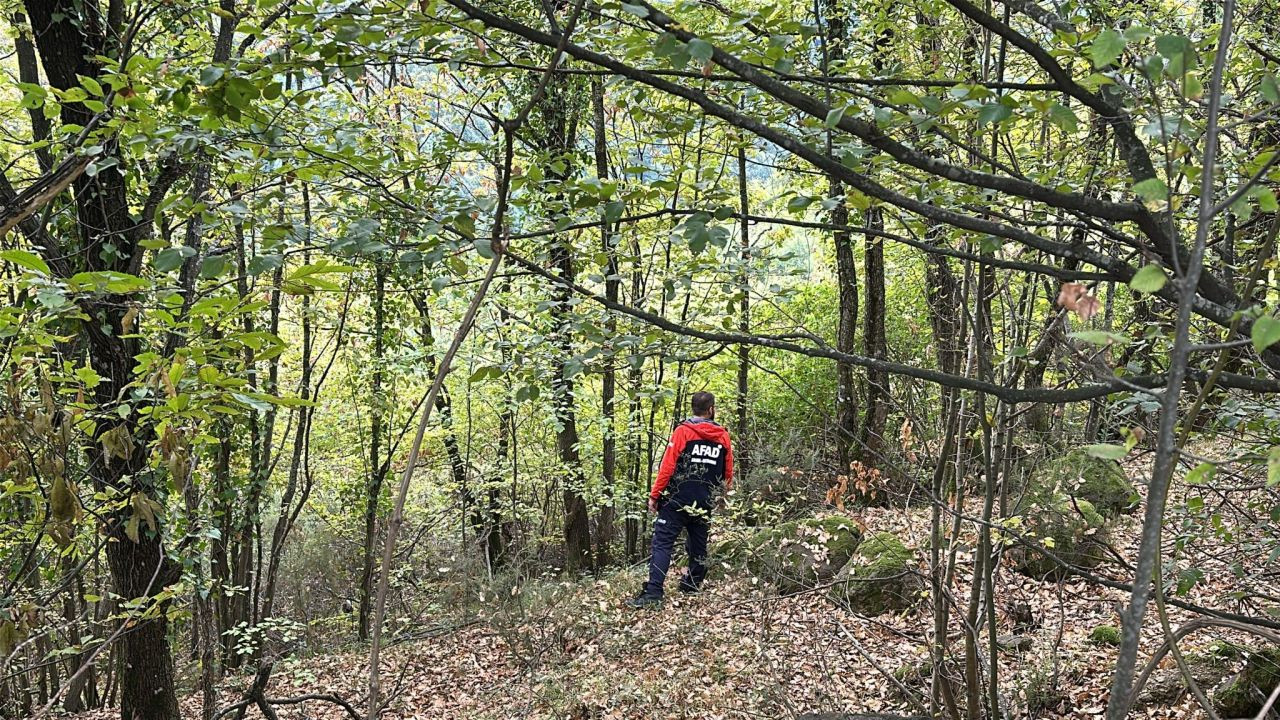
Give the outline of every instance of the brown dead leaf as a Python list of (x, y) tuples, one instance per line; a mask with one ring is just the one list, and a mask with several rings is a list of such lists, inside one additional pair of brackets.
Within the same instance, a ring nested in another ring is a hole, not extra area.
[(1079, 283), (1062, 283), (1057, 301), (1058, 305), (1077, 314), (1081, 320), (1087, 321), (1099, 312), (1101, 308), (1101, 303), (1097, 298), (1090, 294), (1086, 286)]

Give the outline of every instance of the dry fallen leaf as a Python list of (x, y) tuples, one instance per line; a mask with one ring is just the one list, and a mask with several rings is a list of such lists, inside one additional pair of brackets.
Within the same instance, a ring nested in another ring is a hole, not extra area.
[(1097, 298), (1090, 294), (1087, 287), (1079, 283), (1062, 283), (1057, 301), (1058, 305), (1070, 311), (1075, 312), (1081, 320), (1087, 321), (1101, 310), (1101, 303)]

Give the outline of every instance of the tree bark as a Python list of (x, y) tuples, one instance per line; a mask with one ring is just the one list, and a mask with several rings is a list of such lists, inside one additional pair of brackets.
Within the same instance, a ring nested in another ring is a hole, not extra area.
[[(94, 390), (94, 399), (104, 419), (97, 423), (94, 439), (100, 447), (102, 437), (111, 432), (122, 452), (95, 451), (92, 479), (98, 490), (152, 498), (159, 493), (145, 470), (148, 427), (129, 405), (122, 405), (116, 394), (133, 383), (134, 358), (140, 349), (137, 340), (126, 337), (123, 320), (128, 305), (118, 296), (84, 303), (89, 318), (82, 326), (91, 366), (105, 380)], [(132, 217), (126, 180), (119, 167), (108, 167), (93, 175), (80, 174), (73, 183), (80, 247), (43, 247), (55, 272), (70, 271), (74, 265), (87, 270), (128, 272), (142, 248), (138, 244), (150, 231), (150, 222)], [(102, 69), (96, 56), (110, 54), (98, 5), (70, 0), (28, 0), (26, 7), (46, 78), (51, 86), (64, 91), (80, 85), (79, 76), (98, 78)], [(134, 625), (119, 638), (124, 669), (121, 688), (121, 712), (124, 719), (178, 720), (173, 663), (168, 642), (166, 613), (159, 612), (148, 618), (130, 618)], [(130, 510), (121, 510), (106, 518), (109, 538), (106, 552), (116, 592), (125, 599), (150, 599), (179, 578), (176, 569), (167, 561), (160, 528), (136, 523), (137, 533), (130, 531)], [(94, 115), (81, 103), (62, 103), (62, 123), (89, 126)], [(121, 419), (117, 424), (104, 420), (112, 415)], [(152, 189), (163, 192), (168, 187), (158, 184)]]
[[(599, 511), (596, 526), (596, 566), (603, 567), (611, 564), (611, 549), (616, 511), (616, 469), (617, 465), (615, 407), (616, 383), (616, 359), (609, 356), (602, 378), (601, 409), (604, 426), (602, 441), (602, 476), (607, 502)], [(597, 176), (602, 181), (609, 179), (609, 169), (605, 130), (604, 95), (603, 82), (597, 79), (592, 82), (591, 97), (593, 124), (593, 144)], [(617, 302), (620, 291), (620, 278), (614, 236), (617, 227), (602, 218), (600, 229), (602, 251), (607, 257), (605, 288), (606, 298)], [(607, 337), (616, 336), (618, 319), (610, 311), (605, 320), (605, 333)]]
[[(569, 372), (568, 360), (573, 356), (572, 290), (558, 283), (553, 292), (552, 319), (556, 352), (552, 369), (553, 408), (557, 425), (556, 448), (563, 470), (561, 494), (563, 505), (563, 534), (566, 552), (566, 570), (592, 569), (593, 559), (589, 513), (584, 494), (585, 478), (579, 453), (579, 436), (575, 410), (574, 381)], [(571, 141), (575, 134), (577, 104), (567, 78), (553, 72), (546, 85), (545, 97), (536, 103), (541, 122), (539, 146), (548, 156), (563, 163), (566, 169), (558, 173), (548, 173), (561, 182), (569, 176)], [(549, 250), (550, 264), (558, 278), (574, 283), (575, 273), (570, 236), (553, 235)]]
[[(751, 244), (750, 237), (746, 147), (741, 140), (737, 150), (739, 208), (740, 250), (741, 267), (737, 280), (740, 297), (738, 325), (740, 333), (749, 334), (751, 325), (750, 304), (750, 278)], [(751, 446), (748, 438), (750, 346), (741, 343), (737, 349), (738, 358), (736, 392), (735, 482), (745, 480), (748, 476), (750, 464), (749, 450)]]
[[(863, 344), (865, 356), (883, 360), (888, 357), (885, 323), (886, 301), (884, 251), (881, 238), (869, 233), (864, 236), (865, 298)], [(890, 393), (889, 373), (881, 368), (869, 368), (867, 374), (864, 413), (859, 433), (858, 453), (865, 465), (876, 467), (884, 464), (883, 454), (885, 446), (884, 435), (889, 411)], [(867, 227), (874, 231), (882, 231), (884, 227), (883, 212), (880, 207), (871, 207), (866, 214)]]
[[(841, 353), (852, 353), (855, 349), (858, 312), (858, 281), (852, 236), (848, 229), (849, 217), (844, 184), (834, 173), (828, 173), (828, 196), (836, 201), (830, 212), (830, 222), (838, 228), (833, 233), (837, 273), (838, 309), (836, 348)], [(857, 393), (851, 363), (836, 361), (836, 436), (839, 474), (848, 473), (856, 454), (854, 444), (858, 437)], [(822, 46), (822, 70), (824, 75), (830, 74), (830, 65), (844, 60), (848, 20), (847, 11), (838, 0), (821, 0), (819, 6), (825, 16), (825, 29)], [(832, 132), (828, 130), (826, 139), (828, 156), (832, 150)]]
[(373, 369), (371, 380), (371, 411), (370, 428), (369, 473), (366, 483), (364, 518), (364, 537), (362, 551), (362, 568), (358, 604), (358, 637), (363, 641), (368, 640), (374, 573), (374, 554), (376, 542), (378, 507), (389, 463), (382, 457), (381, 443), (384, 432), (383, 423), (383, 384), (385, 344), (385, 295), (387, 270), (385, 264), (378, 262), (375, 267), (373, 309), (374, 314)]

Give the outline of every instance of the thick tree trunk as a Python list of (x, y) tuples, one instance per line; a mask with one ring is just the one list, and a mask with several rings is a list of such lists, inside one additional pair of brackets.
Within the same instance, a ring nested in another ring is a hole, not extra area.
[[(120, 707), (122, 720), (177, 720), (179, 716), (174, 681), (174, 667), (169, 645), (166, 613), (160, 611), (151, 619), (138, 621), (120, 640), (123, 666), (121, 681)], [(117, 594), (126, 599), (150, 597), (177, 579), (175, 569), (170, 567), (158, 536), (142, 529), (135, 543), (126, 534), (122, 526), (118, 525), (106, 550)]]
[[(73, 272), (80, 269), (128, 272), (144, 251), (138, 246), (151, 227), (131, 216), (125, 176), (114, 166), (92, 175), (80, 175), (73, 183), (80, 247), (46, 247), (56, 273)], [(64, 91), (80, 85), (79, 76), (97, 78), (102, 72), (96, 56), (110, 53), (98, 5), (71, 0), (28, 0), (26, 7), (45, 74), (51, 87)], [(124, 719), (176, 720), (178, 716), (173, 664), (168, 643), (166, 614), (162, 612), (146, 619), (130, 618), (135, 624), (120, 637), (120, 649), (126, 671), (122, 680), (121, 706)], [(130, 530), (131, 511), (123, 510), (107, 518), (110, 538), (106, 551), (116, 593), (127, 599), (151, 598), (177, 579), (162, 545), (160, 528), (136, 522), (137, 533)], [(123, 320), (128, 305), (116, 296), (83, 307), (90, 317), (81, 326), (89, 348), (90, 365), (105, 381), (96, 388), (94, 400), (105, 419), (122, 407), (115, 395), (131, 385), (138, 343), (125, 332)], [(98, 443), (110, 432), (115, 453), (100, 451), (92, 465), (95, 488), (153, 499), (159, 494), (145, 471), (148, 429), (137, 415), (128, 411), (118, 426), (99, 421), (94, 438)], [(62, 124), (89, 125), (93, 114), (81, 103), (68, 102), (61, 105)]]

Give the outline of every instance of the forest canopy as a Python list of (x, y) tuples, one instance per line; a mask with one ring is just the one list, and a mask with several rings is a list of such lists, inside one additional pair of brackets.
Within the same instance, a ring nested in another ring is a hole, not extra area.
[[(0, 208), (0, 383), (0, 716), (17, 717), (333, 717), (788, 717), (847, 712), (956, 718), (1138, 714), (1160, 705), (1165, 717), (1267, 717), (1280, 693), (1280, 201), (1280, 5), (1273, 0), (1162, 3), (933, 0), (696, 1), (508, 0), (3, 0)], [(732, 666), (729, 640), (701, 685), (711, 695), (675, 709), (613, 676), (653, 651), (693, 662), (690, 650), (640, 650), (623, 606), (650, 555), (665, 447), (699, 390), (715, 393), (714, 420), (733, 437), (732, 488), (717, 486), (706, 592), (662, 607), (666, 620), (750, 636), (774, 625), (724, 611), (744, 604), (796, 631), (813, 612), (835, 624)], [(414, 695), (407, 664), (418, 656), (458, 662), (479, 637), (502, 638), (476, 668), (488, 710)], [(820, 644), (827, 672), (799, 691), (735, 685), (751, 663), (798, 663)], [(581, 683), (547, 668), (596, 651)], [(828, 659), (875, 689), (846, 688)], [(531, 688), (520, 706), (494, 677)], [(314, 669), (342, 657), (331, 683)]]

